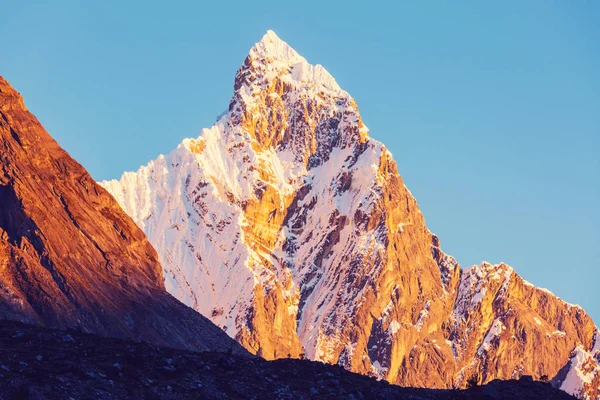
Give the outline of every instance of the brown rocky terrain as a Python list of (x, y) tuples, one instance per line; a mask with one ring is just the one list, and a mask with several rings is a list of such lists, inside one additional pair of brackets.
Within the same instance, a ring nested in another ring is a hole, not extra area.
[(82, 331), (196, 350), (232, 350), (241, 354), (246, 352), (212, 323), (165, 292), (162, 271), (156, 252), (143, 233), (110, 195), (90, 177), (86, 170), (65, 152), (26, 108), (22, 97), (0, 76), (0, 230), (0, 317), (61, 329), (72, 328)]
[(341, 367), (305, 360), (286, 359), (271, 361), (212, 352), (197, 353), (71, 332), (52, 331), (14, 322), (0, 321), (0, 400), (6, 400), (119, 399), (377, 399), (450, 400), (485, 399), (489, 400), (506, 399), (566, 400), (572, 397), (546, 383), (535, 382), (529, 378), (506, 381), (493, 381), (487, 385), (466, 390), (439, 390), (403, 388), (347, 371)]
[(415, 199), (405, 186), (390, 152), (380, 143), (370, 137), (354, 99), (339, 87), (323, 66), (310, 64), (271, 31), (252, 49), (235, 76), (234, 93), (227, 112), (196, 139), (187, 139), (176, 149), (118, 180), (102, 183), (145, 232), (159, 253), (169, 292), (208, 317), (252, 352), (269, 359), (305, 354), (310, 359), (343, 366), (349, 370), (409, 386), (449, 388), (531, 375), (536, 379), (553, 379), (569, 362), (576, 347), (591, 353), (600, 339), (597, 328), (584, 310), (524, 281), (510, 266), (483, 264), (462, 270), (455, 259), (441, 251), (439, 238), (429, 231)]

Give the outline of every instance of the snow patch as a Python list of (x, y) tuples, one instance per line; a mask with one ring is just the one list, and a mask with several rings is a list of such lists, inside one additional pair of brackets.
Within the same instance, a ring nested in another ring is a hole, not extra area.
[(597, 362), (593, 358), (589, 352), (585, 351), (584, 347), (580, 345), (573, 350), (569, 364), (569, 369), (565, 378), (560, 385), (560, 389), (576, 397), (587, 399), (586, 386), (591, 384), (596, 377), (600, 374), (600, 367)]
[(392, 320), (388, 328), (388, 332), (393, 336), (394, 335), (399, 331), (401, 326), (400, 325), (397, 320)]
[(488, 331), (482, 343), (477, 351), (478, 356), (483, 354), (483, 353), (488, 351), (492, 348), (492, 344), (496, 339), (500, 337), (502, 331), (506, 330), (506, 326), (502, 322), (500, 319), (496, 319)]

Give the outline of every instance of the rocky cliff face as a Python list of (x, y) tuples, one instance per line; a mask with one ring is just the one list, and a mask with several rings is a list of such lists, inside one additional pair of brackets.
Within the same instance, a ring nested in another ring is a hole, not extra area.
[(0, 76), (0, 229), (0, 317), (57, 328), (73, 328), (88, 332), (198, 350), (226, 350), (231, 346), (235, 351), (244, 352), (237, 344), (205, 318), (179, 302), (164, 290), (162, 271), (156, 252), (143, 233), (122, 210), (114, 199), (91, 178), (89, 174), (54, 141), (25, 106), (22, 97)]
[(168, 291), (209, 318), (248, 349), (269, 359), (304, 354), (311, 359), (340, 364), (348, 369), (406, 385), (434, 387), (464, 387), (468, 381), (487, 382), (495, 378), (514, 378), (523, 375), (553, 378), (568, 361), (577, 345), (591, 350), (596, 327), (585, 311), (523, 281), (509, 266), (484, 264), (462, 271), (456, 261), (441, 250), (439, 239), (429, 231), (414, 198), (405, 186), (389, 151), (380, 143), (370, 138), (355, 102), (320, 65), (311, 65), (270, 31), (252, 49), (235, 77), (234, 94), (228, 109), (213, 126), (195, 139), (186, 139), (178, 148), (119, 179), (102, 183), (143, 230), (159, 252)]

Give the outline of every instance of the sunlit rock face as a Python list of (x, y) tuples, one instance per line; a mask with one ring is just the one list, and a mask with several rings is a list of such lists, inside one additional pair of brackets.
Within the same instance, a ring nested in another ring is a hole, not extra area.
[(311, 65), (270, 30), (251, 50), (235, 77), (234, 94), (227, 111), (197, 138), (184, 140), (175, 150), (116, 180), (101, 182), (144, 231), (158, 251), (164, 270), (166, 287), (173, 295), (214, 321), (249, 350), (269, 359), (304, 354), (311, 359), (340, 364), (348, 369), (406, 385), (437, 387), (465, 386), (469, 380), (480, 382), (526, 375), (553, 377), (569, 361), (571, 352), (578, 344), (591, 349), (595, 326), (584, 311), (524, 282), (509, 266), (484, 264), (462, 271), (456, 261), (441, 250), (439, 239), (429, 231), (414, 198), (405, 186), (390, 152), (379, 142), (370, 138), (354, 100), (321, 65)]
[(107, 336), (146, 341), (155, 344), (197, 350), (233, 351), (242, 354), (248, 353), (208, 320), (173, 298), (165, 289), (157, 253), (140, 229), (109, 194), (93, 180), (86, 170), (65, 152), (26, 108), (22, 97), (0, 76), (0, 319), (9, 319), (61, 329), (71, 328)]

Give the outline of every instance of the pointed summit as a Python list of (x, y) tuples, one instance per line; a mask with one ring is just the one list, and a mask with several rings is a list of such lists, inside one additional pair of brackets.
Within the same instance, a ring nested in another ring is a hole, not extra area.
[(267, 57), (271, 57), (280, 61), (286, 61), (292, 63), (307, 61), (302, 57), (289, 45), (284, 41), (280, 39), (274, 31), (268, 30), (259, 42), (254, 45), (250, 51), (250, 55), (260, 59)]
[(279, 38), (274, 31), (268, 30), (259, 42), (252, 47), (247, 58), (236, 76), (235, 86), (236, 90), (244, 84), (253, 87), (261, 86), (275, 79), (279, 79), (283, 82), (296, 86), (300, 85), (309, 89), (328, 90), (336, 95), (349, 96), (339, 86), (333, 77), (323, 66), (318, 64), (312, 65), (286, 42)]

